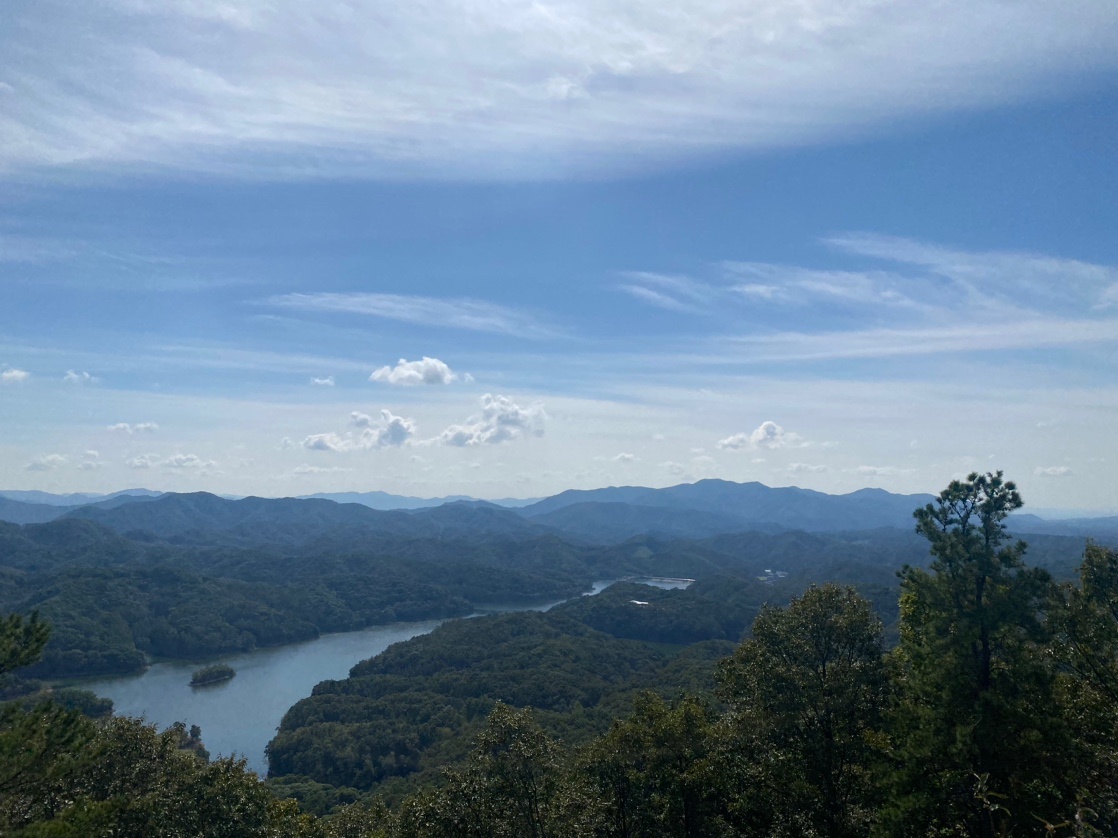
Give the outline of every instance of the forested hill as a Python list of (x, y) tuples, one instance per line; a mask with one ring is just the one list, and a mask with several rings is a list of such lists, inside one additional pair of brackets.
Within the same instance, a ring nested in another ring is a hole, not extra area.
[(231, 500), (202, 492), (186, 494), (168, 494), (146, 503), (127, 503), (108, 509), (86, 506), (70, 511), (63, 517), (93, 520), (121, 533), (187, 544), (269, 545), (300, 546), (322, 539), (358, 539), (369, 535), (402, 538), (477, 536), (532, 537), (548, 531), (509, 511), (483, 504), (459, 502), (414, 512), (374, 510), (359, 504), (344, 504), (322, 499), (270, 499), (253, 497)]

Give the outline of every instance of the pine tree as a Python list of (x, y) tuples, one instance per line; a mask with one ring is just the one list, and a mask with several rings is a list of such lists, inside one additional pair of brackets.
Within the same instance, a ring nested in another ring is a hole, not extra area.
[(1032, 834), (1044, 819), (1053, 821), (1067, 808), (1066, 757), (1072, 752), (1055, 695), (1055, 670), (1046, 651), (1048, 632), (1045, 618), (1053, 583), (1045, 571), (1024, 565), (1025, 543), (1010, 540), (1004, 520), (1023, 503), (1015, 485), (998, 472), (951, 482), (934, 503), (916, 511), (917, 531), (931, 542), (931, 571), (908, 567), (901, 571), (901, 641), (895, 655), (901, 692), (894, 719), (893, 797), (883, 819), (885, 833), (900, 835), (951, 834), (990, 836), (1010, 831)]

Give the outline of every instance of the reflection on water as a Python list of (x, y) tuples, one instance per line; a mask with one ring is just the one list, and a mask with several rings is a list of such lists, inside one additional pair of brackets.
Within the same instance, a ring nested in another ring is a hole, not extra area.
[[(176, 721), (200, 725), (205, 745), (215, 757), (234, 754), (247, 758), (248, 766), (263, 776), (267, 770), (264, 748), (273, 737), (284, 713), (322, 680), (346, 678), (353, 664), (383, 652), (388, 646), (434, 630), (443, 620), (408, 623), (399, 623), (347, 633), (325, 635), (311, 641), (227, 656), (204, 662), (230, 664), (238, 673), (232, 679), (196, 689), (187, 685), (199, 663), (156, 663), (141, 674), (103, 679), (80, 685), (113, 701), (116, 714), (142, 716), (162, 729)], [(546, 611), (562, 600), (530, 606), (522, 605), (488, 605), (478, 614), (528, 610)], [(664, 588), (686, 587), (686, 580), (640, 580), (634, 580)], [(613, 581), (595, 582), (588, 595), (598, 594)]]

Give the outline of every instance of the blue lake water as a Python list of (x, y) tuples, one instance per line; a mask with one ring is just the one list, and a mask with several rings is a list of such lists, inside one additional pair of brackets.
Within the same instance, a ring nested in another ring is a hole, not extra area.
[[(213, 756), (243, 755), (251, 768), (262, 776), (268, 771), (264, 748), (273, 737), (285, 712), (323, 680), (345, 678), (352, 666), (385, 650), (389, 645), (431, 632), (444, 620), (390, 624), (352, 632), (325, 635), (302, 643), (263, 649), (193, 663), (167, 662), (156, 663), (140, 674), (85, 682), (79, 685), (113, 701), (116, 714), (142, 717), (163, 729), (176, 721), (200, 725), (204, 743)], [(205, 687), (192, 688), (188, 685), (193, 671), (203, 664), (226, 662), (238, 672), (234, 678)], [(529, 610), (545, 610), (559, 603), (554, 601), (533, 605), (497, 605), (482, 610), (479, 614)], [(683, 580), (646, 579), (641, 582), (663, 588), (685, 587)], [(598, 593), (612, 582), (596, 582), (587, 596)]]

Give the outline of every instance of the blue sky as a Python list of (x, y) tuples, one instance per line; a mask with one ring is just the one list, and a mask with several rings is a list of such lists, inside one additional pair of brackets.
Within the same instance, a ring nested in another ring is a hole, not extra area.
[(3, 487), (101, 491), (133, 486), (273, 495), (373, 489), (424, 495), (530, 496), (616, 483), (662, 485), (711, 476), (845, 492), (866, 485), (927, 492), (972, 469), (1004, 468), (1037, 507), (1115, 508), (1118, 411), (1118, 8), (1112, 3), (874, 2), (642, 3), (331, 3), (101, 0), (66, 14), (53, 2), (17, 2), (0, 39), (0, 467)]

